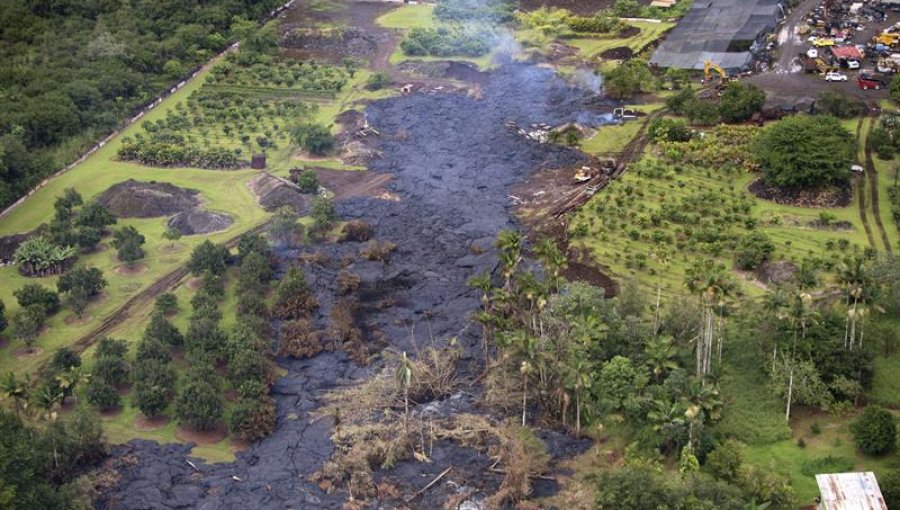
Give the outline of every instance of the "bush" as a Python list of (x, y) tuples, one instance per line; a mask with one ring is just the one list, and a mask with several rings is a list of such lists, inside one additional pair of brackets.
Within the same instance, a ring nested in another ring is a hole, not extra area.
[(249, 348), (238, 348), (231, 357), (228, 368), (229, 372), (229, 379), (233, 386), (237, 388), (246, 381), (254, 381), (269, 382), (272, 376), (270, 362), (263, 353), (257, 350)]
[(132, 226), (127, 226), (119, 229), (114, 233), (114, 238), (111, 242), (112, 247), (118, 251), (118, 258), (129, 266), (133, 265), (136, 261), (144, 257), (144, 251), (142, 246), (145, 242), (145, 237), (141, 234)]
[(235, 169), (240, 167), (240, 160), (234, 152), (223, 148), (200, 148), (187, 145), (182, 136), (174, 140), (151, 139), (144, 138), (136, 140), (130, 139), (124, 140), (117, 153), (120, 160), (127, 161), (136, 161), (147, 166), (174, 167), (192, 167), (208, 169)]
[(200, 276), (207, 272), (217, 275), (221, 275), (225, 273), (227, 263), (229, 256), (228, 249), (222, 245), (217, 245), (208, 240), (194, 248), (187, 266), (194, 276)]
[(717, 478), (730, 483), (738, 483), (742, 473), (742, 468), (744, 460), (743, 453), (743, 445), (737, 441), (733, 440), (727, 440), (709, 453), (707, 457), (706, 464), (711, 473)]
[(374, 91), (382, 89), (389, 86), (392, 80), (391, 81), (390, 75), (384, 72), (375, 72), (368, 77), (366, 81), (365, 87), (367, 90)]
[(97, 407), (102, 410), (111, 410), (119, 405), (120, 398), (114, 387), (101, 378), (97, 377), (91, 379), (88, 383), (86, 389), (86, 397), (88, 402), (92, 405)]
[(95, 267), (78, 267), (71, 270), (60, 278), (57, 283), (58, 292), (67, 294), (66, 300), (75, 313), (80, 316), (86, 307), (91, 298), (98, 295), (107, 284), (100, 270)]
[(208, 430), (215, 426), (222, 416), (223, 410), (223, 404), (217, 388), (208, 379), (208, 375), (199, 376), (194, 369), (187, 376), (187, 382), (181, 387), (175, 400), (174, 407), (175, 415), (183, 425), (187, 425), (199, 430)]
[(319, 124), (305, 123), (294, 127), (292, 131), (292, 138), (295, 143), (312, 155), (321, 156), (325, 155), (335, 147), (335, 139), (331, 132), (329, 127)]
[(149, 323), (144, 332), (143, 339), (155, 339), (168, 346), (177, 347), (183, 345), (184, 341), (183, 336), (178, 329), (170, 322), (161, 313), (157, 312), (152, 315)]
[(716, 124), (719, 119), (719, 111), (716, 105), (710, 101), (699, 99), (694, 99), (688, 101), (685, 107), (687, 117), (692, 125), (709, 126)]
[(748, 270), (752, 270), (758, 267), (764, 262), (768, 260), (770, 255), (775, 250), (775, 245), (767, 235), (760, 232), (751, 232), (740, 239), (735, 249), (735, 264), (739, 269)]
[(772, 186), (783, 187), (808, 187), (812, 188), (843, 183), (850, 178), (850, 167), (854, 160), (856, 151), (854, 139), (841, 125), (836, 118), (828, 116), (806, 116), (800, 115), (783, 119), (767, 127), (757, 138), (752, 147), (755, 159), (762, 169), (765, 182)]
[(263, 396), (259, 398), (242, 398), (233, 409), (230, 421), (230, 430), (242, 439), (249, 441), (254, 441), (270, 435), (274, 430), (277, 420), (277, 415), (274, 401), (269, 396)]
[(423, 28), (415, 28), (409, 31), (408, 35), (401, 43), (400, 47), (406, 55), (415, 56), (437, 56), (441, 57), (460, 56), (478, 57), (490, 53), (491, 45), (495, 38), (494, 34), (488, 29), (476, 26), (457, 26), (455, 27)]
[(673, 112), (679, 115), (683, 115), (687, 113), (692, 103), (697, 100), (695, 92), (690, 88), (686, 88), (682, 90), (666, 99), (666, 107)]
[(76, 367), (80, 367), (82, 363), (82, 357), (67, 347), (61, 347), (55, 351), (50, 363), (51, 370), (55, 373), (61, 373)]
[(885, 502), (888, 508), (900, 508), (900, 470), (892, 470), (880, 475), (878, 482)]
[(312, 194), (317, 193), (320, 185), (317, 173), (313, 170), (304, 170), (298, 174), (295, 181), (298, 186), (303, 193)]
[(283, 322), (281, 326), (280, 334), (279, 355), (297, 358), (303, 358), (312, 357), (318, 354), (324, 350), (324, 346), (321, 339), (321, 335), (313, 329), (311, 323), (307, 320), (301, 319)]
[(875, 127), (870, 133), (866, 141), (868, 148), (874, 151), (879, 158), (885, 160), (890, 160), (894, 158), (895, 150), (891, 137), (890, 132), (882, 127)]
[(611, 97), (620, 99), (632, 97), (642, 92), (649, 92), (655, 89), (656, 81), (648, 66), (646, 61), (639, 59), (632, 59), (604, 74), (604, 91)]
[(127, 385), (130, 379), (130, 369), (128, 363), (123, 359), (110, 356), (102, 356), (95, 359), (91, 377), (91, 380), (98, 380), (106, 383), (113, 387), (121, 387)]
[(352, 220), (344, 224), (342, 234), (341, 241), (366, 242), (372, 237), (372, 227), (362, 220)]
[(141, 411), (147, 417), (157, 416), (163, 412), (174, 393), (176, 374), (168, 360), (149, 359), (135, 367), (135, 380), (133, 405)]
[(41, 305), (47, 315), (52, 315), (58, 311), (60, 307), (60, 301), (59, 294), (38, 284), (27, 284), (12, 293), (17, 299), (19, 306), (24, 308), (34, 304)]
[(651, 139), (655, 141), (685, 142), (692, 138), (692, 134), (690, 130), (684, 122), (679, 120), (663, 118), (656, 118), (651, 123), (648, 129), (648, 134)]
[(278, 285), (276, 300), (272, 310), (275, 316), (284, 320), (289, 320), (305, 318), (318, 306), (313, 295), (309, 292), (302, 269), (298, 268), (290, 268)]
[(336, 214), (333, 203), (330, 199), (322, 197), (315, 197), (312, 201), (310, 214), (313, 219), (315, 229), (324, 229), (331, 225), (336, 219)]
[(13, 335), (24, 342), (29, 349), (31, 349), (46, 319), (46, 313), (42, 305), (37, 304), (33, 304), (21, 309), (12, 319)]
[(123, 340), (119, 340), (107, 337), (105, 337), (98, 342), (94, 355), (95, 358), (108, 357), (123, 358), (126, 356), (128, 348), (127, 343)]
[(719, 111), (720, 116), (727, 122), (742, 122), (750, 119), (753, 114), (761, 110), (765, 102), (765, 93), (759, 88), (755, 86), (738, 82), (732, 82), (727, 85), (720, 98)]
[(154, 338), (145, 338), (138, 344), (135, 355), (136, 367), (150, 361), (166, 362), (172, 359), (168, 346)]
[(871, 405), (866, 407), (862, 414), (851, 426), (851, 431), (857, 448), (866, 455), (882, 455), (894, 451), (897, 439), (897, 427), (895, 419), (890, 411), (878, 406)]
[(178, 310), (178, 300), (176, 295), (167, 291), (157, 297), (154, 307), (155, 311), (163, 315), (168, 315), (176, 313)]
[(862, 113), (865, 108), (863, 104), (846, 94), (836, 90), (826, 90), (821, 93), (815, 104), (817, 114), (823, 114), (845, 119), (855, 117)]

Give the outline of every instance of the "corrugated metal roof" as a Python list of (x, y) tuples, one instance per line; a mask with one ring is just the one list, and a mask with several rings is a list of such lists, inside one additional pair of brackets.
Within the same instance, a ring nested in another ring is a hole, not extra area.
[(859, 50), (854, 46), (835, 46), (831, 47), (831, 51), (834, 56), (839, 59), (851, 59), (860, 60), (862, 56)]
[(870, 472), (858, 473), (817, 474), (815, 477), (820, 491), (820, 499), (823, 510), (888, 510), (874, 474)]

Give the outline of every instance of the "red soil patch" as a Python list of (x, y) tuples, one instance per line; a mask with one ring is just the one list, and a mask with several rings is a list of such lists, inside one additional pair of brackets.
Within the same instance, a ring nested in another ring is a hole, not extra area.
[(136, 276), (142, 274), (146, 271), (147, 267), (145, 264), (139, 264), (132, 267), (127, 267), (129, 266), (123, 264), (115, 267), (113, 271), (118, 275), (127, 277)]
[(245, 440), (237, 438), (231, 438), (230, 443), (229, 450), (233, 453), (242, 452), (248, 450), (251, 445), (251, 443)]
[(93, 319), (93, 315), (86, 315), (79, 318), (76, 314), (71, 314), (64, 319), (64, 324), (71, 326), (78, 326), (83, 325), (89, 323)]
[(21, 348), (17, 349), (13, 352), (13, 357), (16, 359), (26, 359), (35, 357), (39, 355), (43, 352), (43, 349), (39, 347), (34, 347), (30, 349), (26, 347)]
[(200, 278), (195, 277), (188, 280), (185, 285), (188, 289), (193, 290), (195, 291), (199, 289), (201, 281)]
[(178, 440), (186, 443), (190, 442), (199, 445), (211, 445), (221, 442), (227, 435), (227, 429), (223, 424), (219, 424), (209, 431), (200, 431), (184, 426), (179, 426), (175, 431), (175, 436)]
[(153, 431), (162, 428), (170, 422), (170, 418), (166, 416), (160, 416), (149, 418), (140, 413), (135, 417), (134, 424), (135, 429), (143, 431)]

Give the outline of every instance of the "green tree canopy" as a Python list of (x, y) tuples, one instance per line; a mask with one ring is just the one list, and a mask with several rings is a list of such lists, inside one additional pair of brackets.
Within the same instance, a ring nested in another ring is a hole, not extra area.
[(736, 82), (732, 82), (727, 85), (720, 98), (719, 113), (723, 120), (727, 122), (742, 122), (750, 119), (753, 114), (761, 110), (765, 102), (765, 93), (759, 88), (753, 85)]
[(763, 172), (764, 179), (767, 184), (780, 187), (807, 187), (811, 188), (844, 183), (850, 176), (850, 167), (854, 160), (856, 148), (852, 135), (844, 129), (836, 118), (828, 116), (811, 116), (799, 115), (785, 118), (767, 127), (758, 137), (753, 146), (753, 153)]

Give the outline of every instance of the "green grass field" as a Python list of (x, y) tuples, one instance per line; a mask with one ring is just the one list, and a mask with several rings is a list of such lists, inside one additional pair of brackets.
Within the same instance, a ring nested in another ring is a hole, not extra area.
[(381, 26), (387, 28), (406, 30), (417, 28), (432, 28), (438, 25), (433, 16), (434, 5), (430, 4), (420, 4), (416, 5), (404, 5), (385, 14), (376, 19), (376, 23)]
[(586, 59), (591, 59), (608, 50), (620, 47), (626, 47), (637, 53), (658, 39), (667, 31), (674, 27), (675, 23), (669, 22), (654, 23), (650, 22), (629, 21), (627, 24), (641, 29), (640, 33), (632, 37), (622, 38), (611, 36), (567, 39), (563, 42), (579, 49), (579, 57)]

